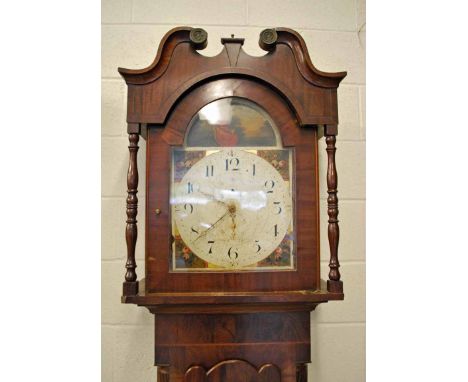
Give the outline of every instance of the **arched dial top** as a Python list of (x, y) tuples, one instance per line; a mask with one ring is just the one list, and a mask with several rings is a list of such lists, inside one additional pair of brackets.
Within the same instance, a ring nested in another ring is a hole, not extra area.
[(255, 154), (256, 150), (233, 148), (226, 148), (208, 154), (193, 165), (173, 188), (173, 217), (178, 231), (185, 245), (185, 251), (193, 252), (196, 256), (210, 264), (212, 268), (238, 269), (246, 267), (253, 267), (273, 253), (284, 239), (292, 225), (292, 194), (290, 184), (270, 162)]
[(185, 143), (186, 147), (216, 147), (223, 146), (258, 147), (262, 146), (267, 147), (279, 147), (281, 142), (280, 135), (276, 126), (272, 119), (265, 110), (255, 103), (247, 99), (238, 97), (226, 97), (207, 104), (198, 111), (189, 124), (186, 136)]

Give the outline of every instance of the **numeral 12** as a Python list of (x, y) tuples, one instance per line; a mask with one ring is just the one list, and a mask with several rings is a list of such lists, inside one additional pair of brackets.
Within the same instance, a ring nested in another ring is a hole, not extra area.
[(238, 158), (233, 158), (231, 159), (227, 159), (225, 160), (226, 166), (226, 171), (228, 171), (232, 166), (231, 171), (239, 171), (239, 167), (240, 161)]

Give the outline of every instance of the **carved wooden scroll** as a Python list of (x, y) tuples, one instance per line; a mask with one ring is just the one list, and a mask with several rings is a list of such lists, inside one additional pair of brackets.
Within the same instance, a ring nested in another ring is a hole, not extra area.
[(137, 195), (138, 189), (138, 179), (137, 158), (139, 134), (133, 132), (129, 134), (129, 146), (128, 146), (130, 155), (129, 160), (129, 164), (127, 176), (127, 201), (126, 214), (127, 212), (126, 229), (127, 255), (125, 281), (123, 285), (123, 296), (136, 295), (138, 292), (138, 284), (136, 270), (135, 252), (137, 237), (137, 220), (136, 220), (138, 204), (138, 199)]
[(281, 382), (281, 375), (280, 371), (275, 365), (269, 364), (265, 364), (258, 370), (248, 362), (241, 360), (227, 360), (217, 364), (207, 371), (202, 366), (193, 366), (185, 373), (184, 382), (226, 382), (230, 381), (269, 382)]
[(335, 132), (337, 127), (333, 125), (331, 126), (325, 126), (326, 148), (328, 158), (327, 177), (327, 188), (328, 196), (327, 200), (328, 206), (327, 210), (329, 218), (328, 223), (328, 235), (330, 251), (330, 261), (329, 266), (330, 270), (329, 275), (329, 279), (327, 282), (327, 291), (335, 293), (343, 293), (343, 282), (340, 280), (341, 276), (339, 270), (338, 250), (339, 238), (338, 201), (337, 192), (338, 180), (335, 159), (336, 146), (335, 148), (336, 138)]

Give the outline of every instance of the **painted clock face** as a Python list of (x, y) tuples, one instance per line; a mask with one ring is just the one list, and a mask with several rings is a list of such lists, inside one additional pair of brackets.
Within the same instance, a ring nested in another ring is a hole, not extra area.
[(184, 246), (183, 251), (193, 253), (196, 257), (213, 266), (228, 269), (239, 269), (245, 267), (254, 266), (282, 247), (281, 243), (287, 238), (292, 226), (292, 195), (290, 181), (284, 177), (272, 163), (257, 154), (257, 150), (230, 148), (225, 148), (218, 151), (207, 152), (187, 171), (179, 182), (173, 184), (172, 206), (173, 220)]

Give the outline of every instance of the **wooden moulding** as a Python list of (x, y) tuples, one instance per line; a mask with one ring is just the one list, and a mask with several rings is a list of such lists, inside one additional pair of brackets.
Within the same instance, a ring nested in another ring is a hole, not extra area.
[(215, 292), (195, 293), (191, 292), (181, 293), (145, 293), (145, 280), (140, 280), (141, 290), (138, 295), (127, 295), (122, 297), (122, 303), (128, 303), (135, 304), (146, 307), (153, 313), (215, 313), (230, 312), (243, 313), (264, 311), (264, 312), (287, 311), (313, 311), (318, 304), (334, 300), (343, 300), (344, 296), (343, 293), (333, 292), (329, 292), (322, 286), (322, 290), (312, 291), (303, 290), (299, 291), (271, 292)]
[[(128, 84), (127, 121), (131, 123), (164, 124), (175, 104), (186, 94), (201, 84), (222, 77), (227, 78), (242, 77), (265, 83), (279, 93), (293, 106), (301, 125), (328, 124), (338, 124), (336, 90), (347, 72), (329, 73), (320, 71), (313, 65), (304, 41), (298, 33), (288, 28), (267, 29), (261, 32), (259, 44), (262, 49), (267, 50), (267, 54), (261, 57), (249, 56), (242, 48), (244, 38), (222, 38), (224, 48), (217, 56), (207, 57), (199, 54), (198, 50), (204, 49), (207, 43), (207, 32), (199, 28), (177, 27), (168, 32), (161, 41), (154, 62), (146, 68), (136, 70), (119, 68), (119, 72)], [(184, 61), (184, 65), (177, 64)]]

